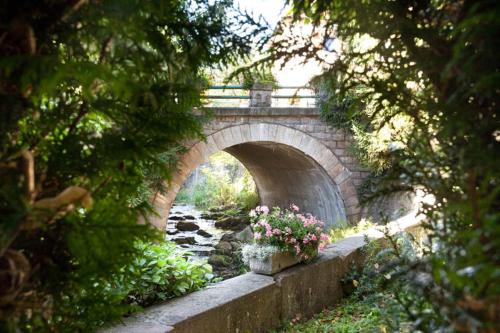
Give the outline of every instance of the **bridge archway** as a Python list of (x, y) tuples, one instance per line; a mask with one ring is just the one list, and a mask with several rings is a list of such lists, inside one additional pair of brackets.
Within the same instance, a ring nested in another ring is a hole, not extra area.
[(287, 126), (268, 123), (241, 124), (224, 128), (207, 136), (206, 141), (196, 141), (180, 159), (177, 165), (177, 170), (170, 181), (167, 194), (157, 196), (154, 203), (159, 216), (151, 220), (157, 228), (165, 228), (167, 218), (172, 204), (179, 190), (191, 172), (198, 166), (206, 161), (213, 153), (223, 150), (238, 158), (251, 173), (256, 183), (261, 203), (270, 206), (287, 206), (292, 202), (302, 207), (303, 211), (309, 212), (317, 216), (330, 226), (339, 224), (346, 220), (354, 223), (359, 217), (359, 204), (350, 171), (346, 168), (332, 151), (318, 140), (304, 132)]

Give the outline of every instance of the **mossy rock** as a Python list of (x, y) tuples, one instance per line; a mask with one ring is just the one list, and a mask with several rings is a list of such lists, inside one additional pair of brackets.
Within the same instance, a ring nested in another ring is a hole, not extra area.
[(231, 244), (230, 243), (225, 241), (220, 241), (215, 247), (215, 248), (217, 252), (225, 255), (229, 255), (231, 254), (233, 249)]
[(176, 224), (176, 228), (181, 231), (195, 231), (199, 229), (200, 229), (199, 226), (192, 222), (186, 222), (180, 221)]
[(232, 261), (230, 257), (225, 255), (217, 254), (212, 254), (208, 259), (208, 263), (213, 266), (226, 267), (230, 266)]
[(174, 242), (180, 245), (183, 244), (188, 244), (192, 245), (196, 244), (196, 241), (194, 237), (180, 237), (173, 240)]
[(224, 217), (220, 219), (215, 222), (215, 227), (223, 229), (234, 230), (239, 230), (237, 231), (243, 230), (246, 226), (250, 224), (249, 220), (244, 216), (227, 216), (229, 217)]

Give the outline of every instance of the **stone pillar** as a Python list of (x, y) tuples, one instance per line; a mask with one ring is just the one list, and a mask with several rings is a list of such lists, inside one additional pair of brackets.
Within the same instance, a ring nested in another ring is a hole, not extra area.
[(250, 107), (270, 107), (271, 105), (272, 84), (263, 84), (258, 82), (253, 84), (253, 85), (250, 89)]

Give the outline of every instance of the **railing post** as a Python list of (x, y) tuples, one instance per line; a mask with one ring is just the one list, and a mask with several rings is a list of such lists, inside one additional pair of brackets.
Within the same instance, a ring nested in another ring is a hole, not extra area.
[(263, 84), (258, 82), (253, 84), (249, 91), (250, 95), (250, 107), (270, 107), (271, 105), (272, 84)]

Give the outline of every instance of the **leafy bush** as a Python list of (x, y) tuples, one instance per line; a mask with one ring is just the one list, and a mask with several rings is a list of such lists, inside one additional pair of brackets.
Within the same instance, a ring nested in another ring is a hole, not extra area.
[(125, 315), (138, 310), (143, 306), (150, 305), (167, 299), (194, 291), (202, 287), (212, 279), (211, 266), (203, 262), (189, 260), (185, 253), (179, 253), (175, 248), (175, 243), (158, 243), (147, 242), (138, 242), (133, 246), (136, 253), (131, 261), (127, 263), (115, 272), (106, 280), (91, 276), (83, 283), (80, 276), (73, 276), (70, 280), (70, 285), (65, 286), (61, 293), (61, 300), (54, 305), (54, 310), (57, 316), (47, 317), (33, 312), (31, 317), (19, 316), (16, 325), (26, 331), (51, 331), (47, 326), (57, 326), (59, 332), (71, 332), (80, 331), (89, 332), (120, 318)]
[(271, 85), (274, 89), (278, 86), (276, 77), (273, 74), (270, 67), (265, 66), (261, 67), (249, 67), (245, 69), (241, 69), (238, 71), (241, 77), (240, 79), (243, 89), (251, 89), (253, 85), (257, 83), (265, 85)]
[(190, 203), (191, 197), (186, 188), (181, 188), (177, 194), (175, 201), (179, 203)]
[[(303, 260), (308, 260), (314, 258), (317, 254), (318, 249), (322, 249), (328, 240), (328, 236), (322, 233), (324, 223), (318, 220), (310, 214), (299, 214), (299, 208), (295, 205), (291, 205), (291, 210), (282, 210), (278, 207), (273, 207), (270, 212), (267, 206), (258, 206), (249, 213), (252, 222), (251, 226), (254, 232), (254, 239), (257, 244), (270, 245), (291, 253)], [(259, 252), (259, 257), (263, 254)], [(273, 251), (272, 247), (268, 250)]]
[(245, 170), (241, 179), (239, 182), (242, 185), (238, 185), (240, 189), (236, 193), (235, 201), (237, 205), (245, 211), (250, 211), (253, 207), (257, 206), (260, 200), (256, 190), (256, 186), (254, 181), (248, 170)]
[(260, 199), (258, 195), (255, 191), (242, 191), (237, 194), (237, 195), (235, 199), (236, 203), (236, 205), (242, 209), (247, 212), (249, 211), (259, 203)]
[(198, 181), (191, 188), (187, 187), (182, 187), (176, 198), (176, 201), (190, 203), (195, 205), (200, 208), (205, 209), (212, 207), (227, 206), (237, 206), (247, 211), (258, 204), (259, 200), (255, 184), (250, 174), (238, 160), (229, 154), (224, 152), (220, 152), (211, 156), (209, 164), (201, 167), (201, 175)]
[(177, 252), (175, 243), (163, 242), (161, 244), (145, 243), (140, 243), (136, 245), (140, 253), (131, 264), (123, 268), (117, 276), (114, 283), (114, 288), (125, 290), (127, 294), (125, 302), (133, 304), (138, 304), (142, 306), (153, 304), (171, 297), (178, 296), (197, 290), (203, 286), (213, 278), (211, 266), (202, 261), (191, 261), (187, 258), (185, 253)]

